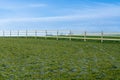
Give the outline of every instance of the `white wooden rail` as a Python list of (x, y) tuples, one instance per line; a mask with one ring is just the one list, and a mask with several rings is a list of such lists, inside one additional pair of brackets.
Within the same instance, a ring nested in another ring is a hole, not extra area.
[(32, 37), (36, 37), (34, 38), (40, 37), (44, 37), (45, 39), (50, 38), (56, 38), (56, 40), (58, 40), (62, 38), (69, 39), (71, 41), (73, 39), (80, 39), (85, 41), (86, 42), (88, 40), (100, 40), (102, 42), (105, 40), (116, 41), (120, 41), (120, 33), (110, 33), (100, 32), (96, 33), (86, 32), (87, 31), (83, 32), (78, 31), (66, 30), (35, 30), (31, 31), (33, 30), (27, 30), (23, 31), (21, 30), (15, 31), (9, 30), (11, 31), (0, 31), (0, 37), (27, 37), (25, 38)]

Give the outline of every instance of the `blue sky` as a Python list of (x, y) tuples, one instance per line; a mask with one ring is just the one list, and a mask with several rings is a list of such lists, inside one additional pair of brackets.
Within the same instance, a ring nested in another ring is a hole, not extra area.
[(0, 30), (42, 30), (75, 30), (97, 32), (97, 31), (112, 32), (120, 32), (120, 0), (0, 0)]

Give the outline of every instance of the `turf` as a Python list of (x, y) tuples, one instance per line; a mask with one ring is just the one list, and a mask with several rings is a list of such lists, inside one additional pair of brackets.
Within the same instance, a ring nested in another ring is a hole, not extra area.
[(120, 80), (120, 76), (119, 78), (120, 72), (120, 42), (111, 42), (113, 41), (101, 43), (96, 41), (89, 41), (87, 42), (76, 40), (71, 41), (67, 40), (48, 40), (31, 38), (25, 39), (27, 38), (0, 38), (0, 80)]

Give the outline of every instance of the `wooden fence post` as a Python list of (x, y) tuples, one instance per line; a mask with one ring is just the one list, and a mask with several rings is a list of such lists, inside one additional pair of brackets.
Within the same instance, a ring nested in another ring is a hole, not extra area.
[(35, 40), (37, 37), (37, 30), (35, 30)]
[(103, 43), (103, 35), (104, 35), (102, 30), (101, 35), (101, 43)]
[(69, 39), (71, 42), (71, 37), (72, 33), (70, 29), (69, 37), (70, 35)]
[(10, 31), (10, 38), (11, 36), (11, 29)]
[(3, 30), (3, 37), (5, 37), (5, 32)]
[(47, 30), (45, 30), (45, 39), (47, 39)]
[(59, 31), (57, 29), (57, 37), (56, 35), (57, 39), (58, 40)]
[(19, 37), (19, 31), (18, 29), (17, 37)]
[(85, 30), (84, 35), (84, 40), (86, 43), (86, 38), (87, 32)]
[(26, 39), (28, 35), (28, 31), (26, 29)]

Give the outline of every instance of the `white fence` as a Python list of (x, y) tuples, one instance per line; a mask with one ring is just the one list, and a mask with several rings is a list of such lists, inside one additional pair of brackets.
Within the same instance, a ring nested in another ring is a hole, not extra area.
[(85, 41), (90, 40), (100, 40), (102, 42), (105, 40), (107, 40), (120, 41), (120, 33), (112, 33), (98, 32), (85, 32), (87, 31), (83, 32), (78, 31), (66, 30), (32, 30), (34, 31), (30, 30), (26, 30), (22, 31), (22, 30), (15, 31), (9, 30), (11, 31), (0, 31), (0, 37), (27, 37), (25, 38), (30, 37), (36, 37), (34, 38), (41, 37), (45, 37), (45, 39), (50, 38), (48, 37), (55, 38), (58, 40), (62, 38), (65, 38), (70, 40), (75, 39), (80, 39)]

